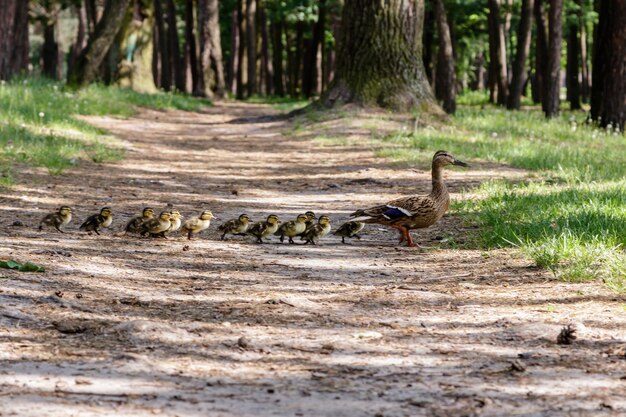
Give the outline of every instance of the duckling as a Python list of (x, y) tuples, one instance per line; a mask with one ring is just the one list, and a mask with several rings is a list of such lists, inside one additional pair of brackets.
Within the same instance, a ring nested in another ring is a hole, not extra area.
[(142, 237), (149, 234), (153, 237), (159, 236), (165, 238), (164, 232), (170, 228), (171, 224), (171, 213), (168, 211), (164, 211), (160, 213), (159, 218), (153, 218), (146, 221), (142, 224), (140, 233)]
[(129, 221), (126, 226), (124, 235), (127, 235), (129, 233), (140, 233), (142, 229), (141, 228), (142, 224), (146, 221), (154, 218), (154, 209), (150, 207), (145, 207), (142, 212), (142, 215), (134, 218)]
[(281, 237), (280, 238), (281, 243), (284, 242), (284, 237), (287, 236), (290, 244), (295, 244), (293, 237), (300, 235), (305, 232), (306, 228), (306, 223), (308, 219), (307, 214), (301, 214), (297, 216), (296, 220), (286, 222), (282, 224), (274, 234)]
[(72, 219), (72, 211), (70, 207), (66, 206), (61, 206), (57, 212), (47, 214), (40, 222), (39, 227), (39, 231), (43, 230), (43, 225), (52, 226), (61, 233), (65, 233), (60, 228), (60, 226), (64, 226), (68, 224)]
[(348, 221), (340, 226), (334, 233), (334, 235), (342, 237), (342, 243), (346, 244), (345, 239), (346, 237), (350, 238), (355, 237), (360, 240), (361, 238), (358, 233), (364, 228), (365, 224), (361, 222), (352, 221)]
[(450, 165), (455, 165), (465, 167), (470, 167), (467, 163), (460, 161), (446, 151), (440, 150), (434, 154), (432, 162), (432, 191), (427, 195), (416, 195), (399, 198), (384, 204), (365, 209), (358, 210), (351, 214), (355, 221), (366, 223), (375, 223), (390, 226), (400, 231), (401, 236), (399, 244), (405, 241), (409, 247), (416, 247), (409, 230), (429, 227), (440, 219), (448, 209), (449, 203), (449, 194), (442, 177), (443, 167)]
[(181, 228), (182, 222), (182, 216), (178, 210), (174, 210), (170, 212), (171, 216), (171, 224), (167, 231), (165, 233), (169, 234), (174, 233), (175, 233)]
[(191, 219), (185, 222), (185, 223), (182, 227), (183, 232), (187, 233), (188, 239), (191, 240), (192, 234), (197, 234), (205, 230), (210, 226), (211, 220), (215, 218), (210, 210), (204, 210), (198, 218)]
[(225, 236), (228, 234), (239, 235), (245, 234), (248, 230), (250, 226), (250, 217), (246, 214), (242, 214), (236, 219), (231, 219), (219, 226), (218, 230), (222, 232), (221, 240), (225, 240)]
[(314, 225), (317, 218), (314, 212), (310, 211), (306, 211), (305, 214), (307, 218), (306, 223), (306, 228), (305, 230)]
[(263, 238), (272, 234), (276, 232), (280, 223), (279, 218), (275, 214), (269, 215), (266, 221), (258, 222), (254, 224), (248, 229), (247, 233), (257, 237), (257, 243), (263, 243), (262, 237)]
[(90, 232), (94, 231), (98, 235), (100, 234), (99, 231), (100, 228), (105, 228), (110, 226), (112, 222), (112, 210), (108, 207), (103, 207), (100, 211), (100, 213), (89, 216), (85, 221), (80, 227), (80, 230)]
[(313, 226), (305, 231), (300, 240), (306, 240), (305, 244), (310, 244), (316, 245), (316, 241), (317, 241), (326, 236), (331, 230), (330, 218), (328, 216), (324, 215), (319, 218), (318, 223)]

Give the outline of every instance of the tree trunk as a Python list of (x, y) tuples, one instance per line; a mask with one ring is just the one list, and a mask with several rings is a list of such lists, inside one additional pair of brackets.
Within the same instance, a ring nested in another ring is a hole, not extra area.
[(609, 125), (623, 132), (626, 115), (626, 27), (626, 3), (622, 0), (599, 0), (599, 19), (596, 36), (593, 60), (593, 87), (591, 91), (591, 119), (597, 122), (600, 126), (605, 127)]
[(274, 83), (275, 94), (281, 97), (285, 95), (283, 68), (283, 48), (282, 35), (283, 31), (282, 29), (283, 25), (282, 21), (271, 22), (272, 44), (272, 53), (274, 76)]
[(525, 84), (526, 66), (526, 61), (530, 48), (533, 6), (533, 0), (523, 0), (522, 4), (521, 17), (518, 29), (517, 40), (517, 47), (515, 59), (513, 67), (513, 71), (507, 106), (508, 109), (512, 109), (519, 110), (521, 106), (521, 97), (523, 93), (523, 89)]
[(246, 0), (246, 25), (247, 47), (247, 72), (248, 76), (247, 93), (249, 97), (253, 95), (257, 92), (256, 65), (257, 60), (256, 23), (256, 0)]
[(318, 76), (317, 71), (317, 58), (320, 47), (323, 41), (325, 26), (325, 0), (319, 0), (319, 10), (317, 22), (314, 24), (312, 36), (303, 68), (303, 84), (302, 88), (303, 94), (306, 98), (310, 98), (317, 89), (317, 80)]
[(269, 51), (269, 39), (267, 15), (265, 8), (261, 8), (260, 11), (261, 44), (262, 68), (263, 68), (265, 87), (265, 94), (270, 95), (274, 94), (273, 77), (273, 66)]
[(224, 67), (219, 19), (219, 5), (218, 0), (208, 0), (208, 22), (211, 47), (211, 63), (215, 76), (215, 92), (218, 97), (224, 97), (226, 88), (225, 80)]
[(246, 70), (245, 59), (246, 39), (247, 41), (246, 32), (246, 21), (245, 17), (246, 11), (246, 5), (243, 0), (238, 0), (238, 25), (239, 41), (238, 56), (236, 74), (237, 83), (236, 92), (237, 99), (243, 99), (245, 95), (245, 86), (244, 71)]
[(68, 82), (71, 85), (80, 87), (85, 86), (95, 80), (102, 62), (115, 38), (118, 31), (121, 26), (130, 0), (109, 0), (102, 17), (96, 26), (93, 34), (90, 38), (87, 46), (78, 58), (75, 70), (70, 74)]
[(508, 94), (508, 77), (507, 70), (506, 43), (504, 33), (504, 28), (500, 20), (500, 0), (488, 0), (489, 11), (490, 53), (490, 59), (495, 60), (495, 64), (489, 64), (493, 67), (489, 75), (495, 74), (497, 86), (497, 103), (501, 105), (506, 105)]
[(567, 100), (570, 102), (570, 110), (580, 110), (581, 108), (580, 98), (579, 69), (579, 47), (580, 45), (578, 37), (578, 24), (576, 22), (568, 25), (567, 32), (567, 54), (566, 77)]
[(579, 38), (580, 42), (581, 68), (581, 90), (583, 102), (588, 103), (590, 96), (590, 79), (587, 48), (587, 31), (583, 15), (584, 10), (583, 7), (583, 0), (575, 0), (579, 7), (578, 21), (580, 37)]
[(84, 2), (87, 18), (87, 30), (90, 34), (94, 32), (96, 25), (98, 21), (98, 15), (97, 11), (96, 0), (85, 0)]
[(428, 107), (437, 109), (430, 87), (426, 78), (422, 60), (422, 38), (424, 10), (423, 0), (390, 0), (383, 2), (374, 2), (367, 0), (346, 0), (344, 5), (335, 78), (328, 92), (322, 96), (321, 102), (328, 107), (344, 103), (354, 103), (360, 105), (377, 105), (382, 107), (404, 111), (414, 108), (424, 109)]
[(56, 40), (56, 31), (57, 21), (56, 17), (48, 19), (44, 22), (44, 40), (41, 53), (42, 61), (42, 73), (49, 78), (57, 80), (61, 78), (61, 74), (62, 62), (61, 57), (62, 53)]
[(558, 115), (560, 100), (559, 96), (560, 88), (560, 64), (562, 36), (562, 8), (563, 0), (550, 0), (550, 7), (548, 15), (548, 24), (549, 28), (548, 37), (548, 57), (546, 68), (547, 69), (543, 91), (543, 99), (542, 106), (546, 117), (550, 118)]
[(546, 82), (547, 71), (548, 51), (546, 28), (543, 5), (542, 4), (543, 0), (535, 0), (534, 9), (534, 13), (536, 24), (536, 29), (537, 33), (536, 37), (535, 58), (535, 82), (533, 88), (533, 100), (537, 103), (543, 103), (544, 90), (544, 86)]
[(166, 91), (171, 91), (172, 85), (172, 76), (171, 72), (169, 44), (167, 40), (167, 34), (165, 28), (165, 24), (164, 13), (161, 0), (155, 0), (156, 36), (158, 40), (159, 58), (160, 58), (158, 63), (159, 67), (160, 78), (157, 84)]
[(444, 111), (449, 114), (454, 114), (456, 107), (455, 95), (456, 85), (455, 63), (449, 26), (447, 17), (443, 2), (443, 0), (434, 0), (434, 6), (438, 32), (438, 46), (437, 75), (435, 91), (436, 97), (442, 101)]
[(291, 78), (290, 96), (294, 98), (299, 96), (301, 92), (301, 87), (303, 62), (302, 61), (304, 44), (303, 42), (305, 26), (303, 21), (298, 21), (296, 24), (295, 53), (293, 56)]
[(167, 0), (167, 13), (168, 33), (170, 66), (173, 76), (173, 80), (177, 90), (182, 92), (185, 91), (185, 74), (182, 57), (180, 51), (178, 30), (177, 29), (176, 8), (173, 0)]
[[(204, 82), (201, 76), (201, 70), (198, 55), (198, 49), (196, 43), (194, 16), (194, 0), (186, 0), (185, 17), (185, 65), (187, 68), (187, 80), (186, 91), (190, 91), (195, 96), (204, 96)], [(198, 0), (198, 8), (203, 0)], [(200, 20), (199, 15), (197, 20)], [(198, 26), (198, 31), (201, 29)]]
[(29, 2), (25, 0), (17, 1), (15, 12), (14, 29), (13, 33), (14, 39), (13, 43), (12, 66), (12, 73), (17, 74), (28, 71), (29, 57), (29, 26), (28, 22)]
[(423, 36), (423, 61), (425, 72), (431, 86), (435, 85), (433, 66), (433, 51), (435, 24), (435, 16), (433, 10), (429, 10), (425, 12)]
[(227, 78), (228, 91), (232, 94), (236, 94), (236, 84), (237, 76), (236, 74), (238, 66), (238, 57), (240, 45), (240, 38), (238, 20), (238, 10), (234, 9), (231, 14), (231, 25), (230, 54), (228, 63)]
[(12, 59), (14, 47), (15, 35), (14, 37), (15, 22), (15, 18), (17, 7), (17, 0), (0, 0), (0, 10), (3, 10), (0, 14), (0, 80), (7, 80), (11, 78), (14, 73)]
[(75, 43), (71, 46), (70, 54), (68, 60), (68, 72), (71, 72), (73, 67), (76, 65), (76, 61), (80, 53), (86, 45), (87, 17), (85, 5), (83, 2), (79, 5), (75, 6), (75, 10), (77, 14), (78, 18), (78, 26), (76, 39)]

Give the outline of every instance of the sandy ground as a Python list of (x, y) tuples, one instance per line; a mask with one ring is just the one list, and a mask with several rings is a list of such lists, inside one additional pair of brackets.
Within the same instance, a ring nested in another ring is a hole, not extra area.
[[(173, 206), (190, 218), (208, 207), (222, 221), (246, 212), (255, 220), (276, 212), (285, 221), (308, 209), (330, 215), (336, 228), (352, 210), (404, 194), (429, 192), (428, 167), (400, 168), (374, 155), (368, 145), (328, 145), (304, 135), (290, 136), (290, 122), (264, 117), (274, 113), (268, 106), (223, 103), (201, 113), (143, 111), (129, 120), (90, 116), (89, 122), (106, 128), (123, 140), (129, 151), (123, 161), (101, 165), (86, 163), (57, 178), (37, 169), (20, 169), (18, 186), (0, 196), (0, 259), (29, 260), (46, 266), (45, 274), (0, 270), (0, 416), (377, 416), (626, 416), (626, 297), (609, 292), (601, 283), (562, 283), (511, 251), (458, 250), (440, 242), (442, 237), (462, 243), (472, 227), (449, 215), (430, 229), (414, 233), (417, 242), (430, 248), (420, 250), (396, 246), (396, 233), (377, 226), (367, 228), (363, 240), (344, 245), (333, 236), (314, 247), (272, 243), (260, 245), (243, 236), (221, 242), (215, 226), (191, 243), (182, 237), (160, 240), (118, 236), (125, 222), (148, 204), (159, 210)], [(475, 165), (470, 171), (449, 170), (447, 176), (453, 196), (489, 177), (521, 174), (505, 167)], [(34, 229), (43, 215), (62, 203), (73, 206), (75, 219), (64, 235), (51, 230), (40, 233)], [(114, 226), (98, 237), (77, 232), (80, 221), (106, 204), (114, 209)], [(562, 326), (574, 323), (578, 337), (570, 346), (555, 343)]]

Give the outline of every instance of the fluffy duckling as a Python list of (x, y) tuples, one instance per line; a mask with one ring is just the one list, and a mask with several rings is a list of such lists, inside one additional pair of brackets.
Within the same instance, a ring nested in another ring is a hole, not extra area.
[(310, 211), (306, 211), (305, 214), (307, 218), (306, 223), (306, 228), (305, 230), (311, 227), (315, 224), (315, 220), (317, 220), (317, 218), (314, 212)]
[(306, 223), (309, 217), (305, 214), (301, 214), (297, 216), (296, 220), (286, 222), (282, 224), (274, 234), (280, 237), (281, 244), (283, 242), (286, 235), (289, 239), (289, 244), (295, 244), (293, 237), (300, 235), (305, 232), (306, 228)]
[(68, 224), (72, 219), (72, 209), (68, 206), (61, 206), (57, 212), (47, 214), (40, 222), (38, 230), (42, 231), (44, 225), (53, 227), (61, 233), (65, 233), (60, 228), (60, 226), (64, 226)]
[(142, 210), (142, 215), (134, 218), (129, 221), (125, 227), (125, 231), (124, 235), (127, 235), (128, 233), (132, 233), (136, 234), (141, 232), (141, 227), (145, 221), (149, 220), (154, 218), (154, 209), (150, 207), (147, 207)]
[(258, 222), (254, 224), (248, 229), (247, 233), (252, 235), (257, 238), (257, 243), (263, 243), (262, 237), (263, 238), (272, 234), (276, 232), (280, 223), (279, 218), (275, 214), (269, 215), (266, 221)]
[(246, 214), (242, 214), (236, 219), (231, 219), (219, 226), (218, 230), (222, 232), (221, 240), (225, 240), (225, 236), (228, 234), (239, 235), (245, 234), (248, 230), (250, 226), (250, 217)]
[(306, 240), (305, 245), (310, 243), (314, 245), (321, 239), (327, 235), (331, 230), (330, 217), (324, 215), (319, 218), (318, 223), (313, 226), (305, 231), (300, 240)]
[(182, 223), (182, 219), (183, 217), (178, 210), (174, 210), (170, 212), (171, 216), (171, 224), (167, 231), (165, 232), (168, 234), (176, 233), (181, 227)]
[(171, 213), (168, 211), (164, 211), (160, 213), (159, 218), (153, 218), (146, 221), (142, 224), (140, 233), (142, 237), (149, 234), (153, 237), (159, 236), (165, 238), (165, 232), (170, 228), (171, 224)]
[(185, 223), (182, 227), (183, 232), (187, 234), (189, 240), (191, 240), (192, 234), (197, 234), (205, 230), (210, 226), (211, 220), (215, 218), (210, 210), (204, 210), (198, 218), (191, 219), (185, 222)]
[(365, 224), (361, 222), (353, 221), (348, 221), (340, 226), (334, 233), (334, 235), (342, 237), (342, 243), (346, 243), (345, 240), (346, 237), (350, 238), (355, 237), (360, 240), (361, 238), (358, 233), (364, 228)]
[(80, 231), (81, 230), (89, 232), (94, 232), (98, 235), (100, 234), (99, 231), (100, 228), (105, 228), (110, 226), (112, 222), (112, 210), (108, 207), (103, 207), (100, 211), (100, 213), (89, 216), (85, 221), (80, 227)]

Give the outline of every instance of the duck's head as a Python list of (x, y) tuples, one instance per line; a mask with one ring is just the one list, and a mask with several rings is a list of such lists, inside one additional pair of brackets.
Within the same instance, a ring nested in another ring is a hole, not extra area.
[(300, 214), (299, 216), (298, 214), (296, 221), (299, 223), (304, 223), (308, 220), (308, 216), (305, 214)]
[(171, 221), (171, 213), (168, 211), (164, 211), (160, 213), (159, 218), (160, 220), (165, 221)]
[(316, 219), (316, 215), (311, 211), (307, 211), (305, 214), (308, 220), (314, 220)]
[(269, 215), (267, 219), (267, 223), (271, 224), (275, 224), (279, 223), (279, 217), (273, 214), (271, 215)]
[(329, 217), (325, 215), (324, 215), (319, 218), (318, 223), (321, 225), (327, 225), (331, 223), (331, 221)]
[(248, 215), (246, 214), (241, 214), (238, 219), (241, 223), (246, 224), (250, 222), (250, 219)]
[(69, 206), (61, 206), (58, 211), (58, 213), (62, 216), (66, 216), (71, 214), (72, 210)]
[(172, 211), (171, 212), (171, 219), (173, 220), (177, 220), (181, 218), (182, 217), (179, 211), (178, 210), (174, 210)]
[(112, 215), (112, 211), (109, 207), (105, 207), (100, 210), (100, 215), (106, 218), (107, 218)]
[(443, 150), (439, 150), (434, 154), (433, 159), (433, 165), (436, 166), (441, 166), (441, 167), (449, 165), (455, 165), (464, 167), (468, 167), (470, 166), (466, 163), (457, 159), (448, 152)]
[(211, 211), (207, 210), (206, 210), (201, 213), (200, 218), (202, 220), (211, 220), (215, 218)]
[(150, 207), (147, 207), (143, 209), (142, 213), (142, 217), (145, 218), (150, 219), (154, 217), (154, 209)]

